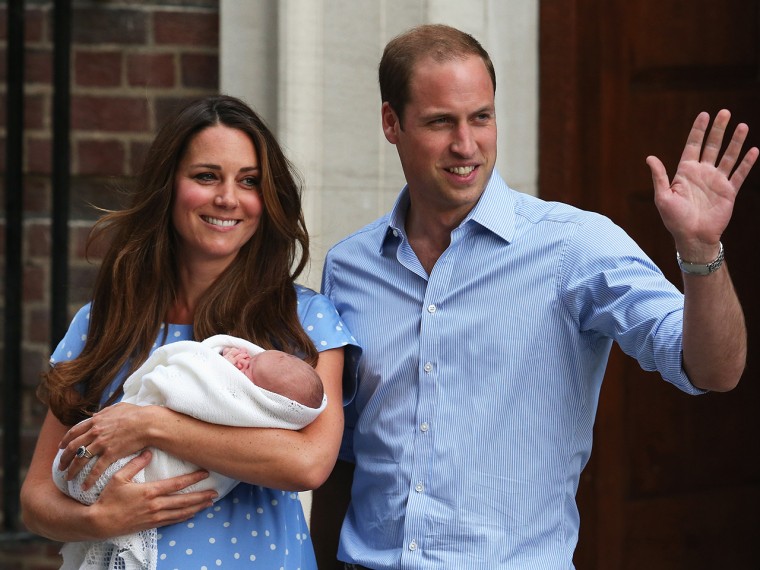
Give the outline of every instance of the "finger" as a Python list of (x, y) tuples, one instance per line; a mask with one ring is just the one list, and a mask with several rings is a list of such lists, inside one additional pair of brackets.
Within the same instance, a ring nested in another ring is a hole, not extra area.
[(760, 152), (757, 147), (752, 147), (745, 155), (742, 161), (736, 169), (730, 179), (730, 181), (735, 190), (738, 191), (758, 158)]
[(70, 428), (61, 440), (59, 444), (59, 448), (62, 449), (69, 446), (72, 440), (79, 438), (89, 430), (92, 419), (89, 418), (76, 424)]
[(66, 475), (66, 480), (73, 480), (91, 461), (93, 465), (97, 462), (97, 457), (91, 459), (79, 458), (74, 458), (67, 468)]
[(80, 467), (75, 464), (69, 470), (68, 475), (72, 474), (76, 475), (80, 470), (87, 474), (81, 486), (84, 491), (89, 490), (98, 480), (107, 467), (107, 461), (105, 461), (101, 458), (96, 456)]
[(168, 495), (177, 493), (209, 477), (208, 471), (204, 470), (196, 470), (196, 471), (186, 474), (165, 479), (154, 483), (156, 491), (161, 494)]
[(749, 130), (748, 126), (744, 123), (740, 123), (736, 128), (728, 145), (718, 166), (719, 171), (723, 173), (727, 177), (729, 177), (738, 160)]
[(681, 162), (690, 160), (699, 161), (700, 159), (704, 137), (709, 120), (709, 114), (701, 111), (695, 120), (688, 136), (684, 150), (681, 157)]
[(114, 474), (114, 478), (118, 477), (122, 478), (126, 481), (132, 481), (136, 475), (150, 463), (152, 456), (151, 450), (144, 450)]
[(730, 119), (730, 112), (724, 109), (719, 111), (708, 134), (701, 157), (701, 160), (710, 164), (715, 164), (720, 153), (726, 129)]
[(98, 454), (83, 440), (86, 435), (70, 441), (63, 449), (60, 462), (60, 467), (62, 470), (78, 464), (77, 472), (85, 463), (91, 458), (77, 457), (77, 453), (80, 447), (85, 446), (93, 456)]
[(212, 506), (215, 493), (205, 492), (192, 493), (173, 495), (167, 498), (171, 501), (171, 505), (161, 511), (154, 525), (158, 527), (182, 522), (191, 518), (201, 511)]

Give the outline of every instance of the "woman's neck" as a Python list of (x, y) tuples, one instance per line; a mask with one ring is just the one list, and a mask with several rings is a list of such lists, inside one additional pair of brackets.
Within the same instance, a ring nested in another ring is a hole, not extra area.
[(194, 308), (182, 302), (178, 298), (168, 310), (166, 318), (167, 322), (171, 324), (193, 324)]
[(191, 268), (186, 265), (179, 268), (179, 283), (177, 295), (167, 314), (167, 321), (174, 324), (192, 324), (194, 320), (195, 309), (199, 300), (219, 275), (219, 270), (209, 270), (208, 266), (201, 269), (197, 267)]

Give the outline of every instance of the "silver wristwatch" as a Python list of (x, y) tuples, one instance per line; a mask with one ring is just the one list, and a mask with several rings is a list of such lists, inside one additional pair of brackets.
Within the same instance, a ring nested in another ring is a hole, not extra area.
[(719, 242), (719, 251), (717, 257), (712, 261), (706, 264), (694, 263), (683, 260), (677, 252), (677, 258), (678, 264), (682, 272), (692, 275), (706, 276), (718, 270), (723, 263), (724, 259), (724, 248), (722, 242)]

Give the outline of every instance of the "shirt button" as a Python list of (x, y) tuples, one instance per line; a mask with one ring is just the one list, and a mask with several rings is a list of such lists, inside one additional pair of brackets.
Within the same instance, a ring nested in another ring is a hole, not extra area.
[(424, 487), (422, 482), (418, 482), (415, 486), (415, 491), (419, 493), (421, 493), (424, 491)]
[(430, 362), (426, 362), (424, 366), (424, 370), (426, 373), (430, 373), (432, 371), (433, 367), (433, 366)]
[(398, 237), (399, 233), (398, 230), (394, 229), (393, 228), (392, 232), (394, 236), (394, 237)]
[(427, 422), (423, 422), (420, 426), (420, 430), (423, 432), (427, 432), (429, 430), (429, 426)]
[(415, 551), (417, 548), (418, 547), (416, 541), (414, 540), (412, 540), (409, 545), (409, 547), (408, 547), (410, 551)]
[(430, 304), (427, 308), (428, 312), (432, 314), (435, 313), (436, 309), (437, 309), (435, 305), (436, 304)]

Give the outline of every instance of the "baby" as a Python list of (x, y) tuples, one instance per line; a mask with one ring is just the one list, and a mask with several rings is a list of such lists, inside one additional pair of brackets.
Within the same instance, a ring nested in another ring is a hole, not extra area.
[(222, 349), (222, 355), (256, 385), (271, 392), (277, 393), (285, 397), (298, 402), (310, 408), (319, 408), (322, 404), (324, 392), (321, 380), (315, 370), (308, 364), (294, 355), (276, 350), (268, 350), (252, 355), (247, 351), (237, 347), (232, 346)]

